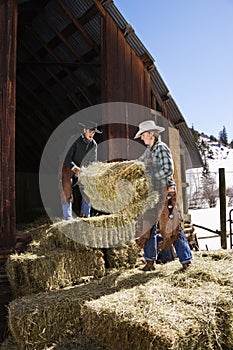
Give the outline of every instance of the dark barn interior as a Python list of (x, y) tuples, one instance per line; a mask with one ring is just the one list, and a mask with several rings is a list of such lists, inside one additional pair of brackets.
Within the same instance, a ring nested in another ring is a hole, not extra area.
[[(125, 29), (127, 24), (112, 2), (86, 1), (59, 1), (18, 1), (17, 63), (16, 100), (16, 196), (17, 222), (30, 219), (37, 214), (31, 210), (39, 206), (40, 199), (38, 191), (38, 174), (41, 155), (48, 139), (59, 124), (75, 112), (103, 102), (120, 101), (124, 98), (126, 102), (140, 103), (149, 107), (150, 103), (149, 91), (147, 96), (140, 97), (137, 84), (133, 83), (134, 76), (140, 72), (137, 68), (139, 58), (132, 52), (127, 53), (129, 62), (124, 62), (124, 57), (120, 60), (112, 50), (112, 46), (122, 37), (121, 46), (117, 49), (120, 54), (125, 45)], [(109, 17), (107, 11), (111, 11), (122, 24), (120, 30)], [(110, 80), (116, 81), (115, 76), (120, 72), (119, 82), (116, 92)], [(122, 87), (124, 76), (127, 76), (127, 95)], [(124, 63), (131, 64), (131, 70), (127, 73), (128, 67)], [(108, 130), (105, 137), (111, 133), (111, 138), (113, 133)], [(144, 70), (144, 64), (140, 62), (142, 66), (141, 70)], [(134, 93), (131, 87), (135, 88)]]

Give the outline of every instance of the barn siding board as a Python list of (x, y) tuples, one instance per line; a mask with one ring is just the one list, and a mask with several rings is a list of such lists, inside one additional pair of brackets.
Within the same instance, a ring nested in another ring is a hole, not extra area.
[(0, 1), (0, 23), (1, 27), (0, 34), (0, 96), (0, 134), (1, 138), (0, 167), (0, 184), (1, 188), (0, 197), (0, 217), (1, 221), (0, 242), (0, 249), (6, 251), (12, 248), (15, 244), (15, 225), (16, 221), (15, 206), (15, 120), (16, 98), (16, 49), (17, 27), (17, 4), (16, 0)]
[(105, 35), (105, 51), (106, 57), (105, 66), (103, 70), (107, 84), (105, 86), (106, 90), (104, 94), (106, 100), (103, 102), (129, 102), (143, 105), (150, 108), (150, 77), (143, 63), (127, 43), (122, 32), (116, 26), (108, 14), (106, 17), (105, 30), (104, 37)]
[[(104, 21), (103, 45), (105, 49), (102, 53), (102, 61), (104, 64), (102, 71), (105, 91), (102, 91), (103, 102), (129, 102), (147, 107), (151, 107), (150, 94), (150, 77), (143, 63), (140, 59), (130, 47), (121, 31), (115, 24), (109, 15), (106, 15)], [(106, 138), (113, 139), (119, 137), (130, 140), (135, 132), (135, 128), (133, 130), (124, 124), (115, 126), (110, 113), (105, 117), (105, 121), (109, 124), (108, 129), (108, 135), (105, 135)], [(112, 159), (116, 156), (116, 150), (114, 149), (113, 142), (109, 142), (109, 158)], [(122, 144), (119, 150), (119, 154), (125, 153), (123, 148), (127, 146), (127, 152), (129, 158), (130, 146)], [(127, 110), (123, 111), (125, 118), (124, 123), (127, 124), (129, 122), (127, 118)], [(140, 116), (135, 115), (134, 124), (141, 121)]]

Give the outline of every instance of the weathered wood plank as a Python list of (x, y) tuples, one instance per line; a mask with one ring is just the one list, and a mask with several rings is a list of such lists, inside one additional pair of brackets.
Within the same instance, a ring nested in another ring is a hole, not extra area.
[(0, 1), (0, 23), (1, 27), (0, 34), (0, 134), (1, 138), (0, 147), (0, 218), (1, 223), (0, 234), (0, 249), (9, 249), (13, 247), (15, 243), (15, 224), (16, 220), (15, 207), (15, 120), (16, 98), (16, 53), (17, 31), (17, 0)]

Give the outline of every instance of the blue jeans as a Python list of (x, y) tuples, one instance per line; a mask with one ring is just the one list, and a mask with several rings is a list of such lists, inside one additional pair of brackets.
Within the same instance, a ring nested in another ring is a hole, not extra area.
[(82, 197), (81, 207), (81, 211), (80, 216), (82, 217), (86, 217), (86, 218), (90, 217), (91, 207), (91, 205)]
[[(66, 220), (70, 220), (73, 218), (72, 213), (72, 202), (67, 203), (63, 204), (62, 205), (63, 219)], [(80, 216), (83, 217), (90, 217), (91, 208), (90, 204), (86, 202), (84, 198), (82, 197), (81, 207), (81, 211)]]
[(86, 195), (82, 186), (79, 186), (79, 189), (82, 197), (81, 204), (80, 216), (82, 217), (86, 217), (86, 218), (90, 217), (91, 209), (90, 201), (87, 195)]
[[(188, 242), (181, 228), (180, 229), (180, 233), (177, 240), (174, 243), (175, 250), (181, 264), (189, 263), (193, 259), (191, 250), (189, 246)], [(150, 237), (146, 242), (144, 248), (144, 255), (145, 259), (149, 261), (153, 261), (157, 260), (158, 256), (157, 248), (158, 246), (159, 241), (161, 241), (162, 237), (156, 234), (156, 225), (154, 225), (151, 230), (150, 233)], [(163, 262), (174, 260), (174, 258), (171, 250), (165, 250), (163, 249), (160, 253), (164, 260)]]
[(69, 220), (72, 219), (72, 203), (70, 202), (68, 203), (62, 204), (63, 219), (65, 220)]

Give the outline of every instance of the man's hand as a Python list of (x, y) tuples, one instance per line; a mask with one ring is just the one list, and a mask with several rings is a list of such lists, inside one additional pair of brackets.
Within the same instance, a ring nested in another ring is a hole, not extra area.
[(74, 165), (71, 169), (77, 176), (80, 170), (80, 168), (79, 167), (75, 165), (75, 167)]

